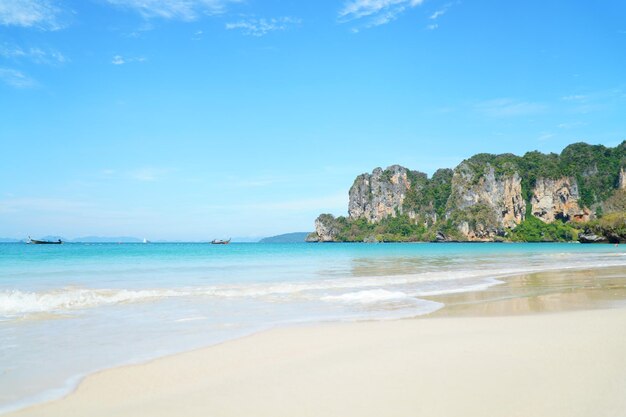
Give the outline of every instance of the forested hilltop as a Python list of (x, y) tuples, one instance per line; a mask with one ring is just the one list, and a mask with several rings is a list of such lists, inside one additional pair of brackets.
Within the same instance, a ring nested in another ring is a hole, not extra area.
[(570, 241), (621, 241), (626, 239), (626, 228), (624, 224), (626, 205), (626, 140), (614, 148), (583, 143), (570, 144), (559, 154), (534, 151), (521, 156), (510, 154), (477, 154), (463, 161), (455, 169), (440, 169), (430, 178), (424, 173), (396, 165), (357, 176), (349, 192), (348, 216), (335, 217), (329, 214), (322, 214), (315, 221), (316, 231), (309, 235), (308, 241)]

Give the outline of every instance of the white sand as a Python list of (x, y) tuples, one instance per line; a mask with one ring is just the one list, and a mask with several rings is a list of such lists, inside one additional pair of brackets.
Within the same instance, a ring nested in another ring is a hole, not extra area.
[(110, 370), (88, 377), (74, 393), (64, 399), (14, 413), (20, 416), (137, 416), (270, 417), (428, 416), (527, 417), (626, 416), (626, 309), (602, 310), (500, 317), (415, 319), (402, 321), (343, 324), (274, 330), (209, 348), (164, 358), (147, 364)]

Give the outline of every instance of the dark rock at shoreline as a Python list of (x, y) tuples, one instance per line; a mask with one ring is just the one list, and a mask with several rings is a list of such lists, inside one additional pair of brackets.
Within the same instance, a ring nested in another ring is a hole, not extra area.
[(593, 233), (580, 233), (578, 237), (579, 242), (584, 243), (605, 243), (608, 241), (606, 237), (602, 236), (599, 236)]

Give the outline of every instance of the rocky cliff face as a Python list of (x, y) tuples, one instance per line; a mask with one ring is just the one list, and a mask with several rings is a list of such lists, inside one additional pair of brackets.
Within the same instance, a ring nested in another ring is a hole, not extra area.
[(338, 227), (336, 223), (336, 219), (332, 215), (328, 214), (321, 214), (315, 221), (315, 234), (318, 236), (311, 236), (307, 237), (307, 242), (313, 242), (317, 241), (322, 242), (330, 242), (335, 241), (337, 235), (339, 231)]
[(377, 222), (388, 216), (395, 216), (397, 212), (402, 213), (404, 200), (407, 192), (411, 185), (408, 175), (408, 170), (398, 165), (393, 165), (384, 170), (380, 168), (376, 168), (371, 174), (362, 174), (357, 177), (349, 192), (349, 205), (348, 212), (351, 219), (364, 218), (371, 222)]
[(446, 217), (455, 220), (461, 233), (469, 240), (487, 240), (504, 235), (504, 228), (513, 228), (524, 220), (526, 205), (522, 193), (521, 178), (517, 172), (505, 175), (496, 176), (495, 170), (491, 165), (487, 164), (482, 171), (477, 172), (467, 164), (463, 163), (456, 168), (452, 178), (452, 190), (447, 207)]
[(546, 223), (551, 223), (558, 219), (566, 221), (588, 221), (590, 216), (590, 211), (580, 207), (579, 202), (580, 197), (577, 183), (575, 179), (570, 177), (565, 177), (558, 179), (538, 178), (531, 197), (532, 214)]
[(618, 188), (621, 189), (621, 190), (626, 189), (626, 171), (623, 166), (621, 169), (620, 167), (619, 177), (619, 181)]
[(626, 141), (614, 148), (580, 143), (569, 145), (559, 154), (544, 154), (534, 151), (521, 156), (510, 154), (477, 154), (459, 164), (455, 169), (440, 169), (430, 178), (425, 174), (396, 165), (383, 169), (377, 168), (370, 174), (359, 174), (349, 192), (348, 218), (323, 215), (316, 220), (316, 232), (310, 239), (322, 241), (361, 241), (373, 238), (377, 240), (471, 240), (484, 241), (505, 239), (542, 241), (571, 239), (577, 233), (572, 225), (550, 224), (558, 220), (571, 223), (592, 220), (597, 215), (626, 211)]

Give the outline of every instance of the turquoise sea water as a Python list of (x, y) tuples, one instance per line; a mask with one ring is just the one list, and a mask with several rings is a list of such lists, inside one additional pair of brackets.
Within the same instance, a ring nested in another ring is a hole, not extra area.
[(541, 244), (236, 244), (225, 245), (191, 244), (77, 244), (52, 245), (0, 244), (0, 413), (36, 402), (58, 397), (68, 392), (87, 374), (113, 366), (138, 362), (223, 341), (279, 325), (342, 320), (380, 320), (419, 316), (443, 308), (441, 304), (420, 297), (453, 292), (481, 290), (500, 283), (499, 277), (532, 271), (626, 265), (626, 248), (609, 245)]

